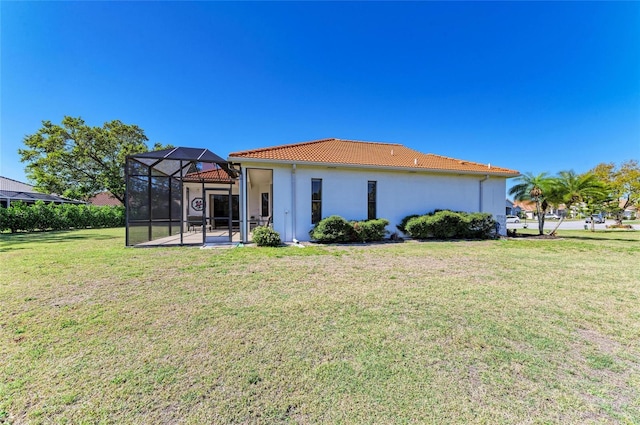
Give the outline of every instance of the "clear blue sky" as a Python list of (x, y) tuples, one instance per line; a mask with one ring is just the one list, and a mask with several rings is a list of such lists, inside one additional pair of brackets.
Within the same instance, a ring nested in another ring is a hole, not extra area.
[(1, 2), (1, 144), (0, 175), (24, 181), (24, 167), (16, 153), (25, 135), (37, 132), (43, 119), (59, 123), (64, 115), (80, 116), (93, 126), (115, 119), (142, 127), (151, 141), (183, 146), (206, 147), (224, 157), (232, 151), (330, 137), (358, 140), (396, 142), (421, 151), (513, 168), (523, 172), (556, 172), (569, 168), (581, 173), (600, 163), (640, 158), (640, 3), (546, 2), (491, 3), (282, 2)]

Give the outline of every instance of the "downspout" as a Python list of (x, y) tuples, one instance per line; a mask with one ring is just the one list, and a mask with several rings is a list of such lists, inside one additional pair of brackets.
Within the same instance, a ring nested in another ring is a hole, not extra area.
[(483, 212), (483, 199), (484, 195), (483, 190), (483, 183), (489, 179), (489, 175), (485, 175), (484, 179), (479, 180), (479, 212)]
[(292, 176), (291, 180), (292, 188), (292, 205), (291, 209), (292, 229), (292, 240), (297, 238), (296, 237), (296, 181), (296, 164), (292, 164)]

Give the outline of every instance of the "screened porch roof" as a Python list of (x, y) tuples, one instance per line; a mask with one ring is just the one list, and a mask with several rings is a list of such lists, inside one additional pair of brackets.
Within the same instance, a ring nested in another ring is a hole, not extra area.
[(229, 162), (207, 149), (183, 147), (173, 148), (130, 155), (129, 158), (158, 171), (165, 175), (175, 177), (184, 177), (188, 174), (193, 172), (191, 165), (198, 162), (215, 164), (223, 170), (232, 178), (236, 178), (238, 174), (237, 170), (233, 169)]

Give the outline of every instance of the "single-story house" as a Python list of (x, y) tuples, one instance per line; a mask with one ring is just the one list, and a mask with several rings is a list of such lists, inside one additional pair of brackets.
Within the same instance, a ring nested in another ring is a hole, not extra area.
[[(308, 231), (323, 218), (335, 214), (350, 220), (385, 218), (390, 221), (388, 232), (395, 232), (397, 224), (407, 215), (425, 213), (438, 209), (491, 213), (500, 224), (500, 233), (506, 233), (505, 203), (506, 179), (518, 176), (518, 171), (502, 167), (419, 152), (399, 144), (355, 141), (332, 138), (229, 153), (227, 160), (240, 173), (238, 185), (234, 185), (232, 197), (238, 206), (238, 217), (243, 238), (247, 240), (252, 223), (270, 223), (284, 241), (308, 241)], [(202, 196), (192, 191), (190, 197)], [(211, 208), (216, 209), (214, 199)]]
[(8, 207), (12, 204), (10, 203), (19, 201), (28, 204), (33, 204), (38, 201), (42, 201), (46, 203), (51, 203), (60, 204), (65, 203), (82, 204), (82, 201), (72, 200), (52, 194), (47, 194), (36, 191), (34, 186), (12, 179), (0, 176), (0, 207)]
[(126, 172), (127, 190), (126, 212), (127, 222), (126, 245), (213, 243), (249, 242), (252, 228), (261, 225), (272, 226), (285, 242), (309, 240), (309, 230), (323, 218), (337, 214), (349, 220), (385, 218), (391, 221), (387, 229), (391, 234), (404, 217), (411, 214), (423, 214), (438, 209), (491, 213), (500, 224), (500, 233), (506, 233), (506, 218), (504, 200), (507, 178), (518, 176), (518, 171), (496, 166), (419, 152), (399, 144), (333, 139), (322, 139), (313, 141), (234, 152), (225, 160), (207, 149), (182, 147), (133, 155), (127, 158)]

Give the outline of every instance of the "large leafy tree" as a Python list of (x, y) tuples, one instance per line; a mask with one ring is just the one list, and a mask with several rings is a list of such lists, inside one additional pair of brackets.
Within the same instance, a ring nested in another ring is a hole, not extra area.
[(534, 201), (536, 206), (536, 213), (538, 221), (538, 227), (540, 236), (544, 233), (544, 214), (549, 205), (549, 196), (551, 195), (554, 179), (546, 173), (535, 175), (531, 173), (525, 173), (516, 180), (517, 183), (509, 190), (509, 194), (519, 201)]
[[(556, 205), (564, 204), (567, 210), (577, 203), (592, 203), (601, 202), (607, 197), (608, 191), (606, 184), (601, 181), (595, 174), (587, 173), (578, 175), (572, 170), (559, 172), (557, 177), (553, 179), (549, 188), (547, 198), (550, 202)], [(563, 215), (551, 234), (555, 233), (564, 219)]]
[(637, 160), (629, 160), (624, 162), (618, 167), (613, 163), (602, 163), (597, 165), (591, 172), (608, 185), (611, 197), (614, 201), (611, 209), (617, 214), (617, 219), (620, 224), (622, 217), (622, 213), (627, 207), (640, 205), (640, 165)]
[[(42, 121), (42, 127), (35, 133), (24, 137), (25, 148), (19, 150), (21, 161), (26, 163), (27, 177), (34, 182), (37, 190), (49, 193), (55, 193), (75, 199), (87, 199), (95, 194), (105, 190), (111, 192), (114, 197), (124, 202), (125, 189), (124, 166), (127, 155), (148, 151), (147, 138), (142, 129), (135, 125), (128, 125), (116, 120), (107, 122), (101, 127), (93, 127), (86, 124), (80, 117), (76, 118), (65, 116), (60, 125), (47, 121)], [(162, 145), (156, 144), (153, 149), (161, 149)]]

